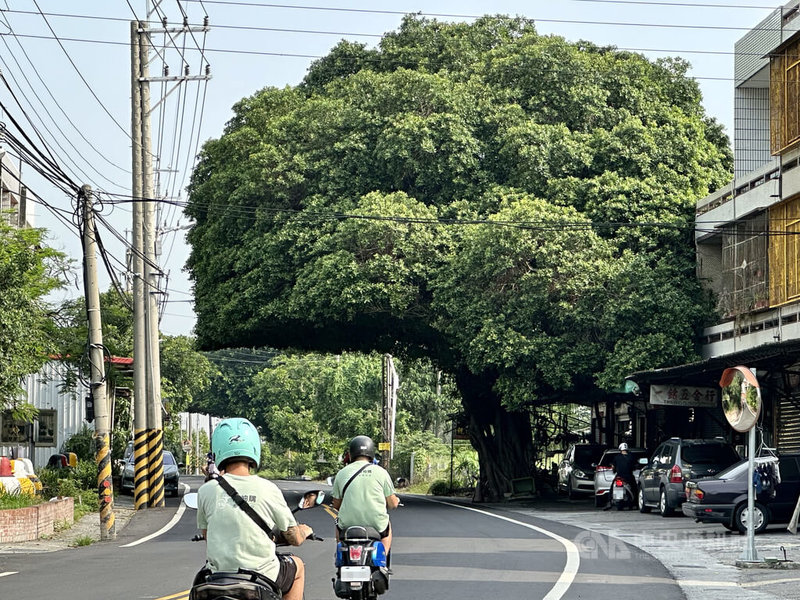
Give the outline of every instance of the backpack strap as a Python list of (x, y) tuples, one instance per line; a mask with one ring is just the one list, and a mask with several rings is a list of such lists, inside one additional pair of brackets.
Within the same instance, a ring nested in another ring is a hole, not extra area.
[(342, 500), (348, 487), (353, 480), (363, 471), (368, 467), (373, 464), (368, 462), (356, 471), (348, 480), (343, 487), (342, 492)]
[(224, 477), (221, 476), (216, 478), (217, 483), (221, 486), (224, 491), (230, 495), (238, 506), (273, 540), (273, 534), (272, 530), (263, 519), (252, 507), (247, 501), (245, 501)]

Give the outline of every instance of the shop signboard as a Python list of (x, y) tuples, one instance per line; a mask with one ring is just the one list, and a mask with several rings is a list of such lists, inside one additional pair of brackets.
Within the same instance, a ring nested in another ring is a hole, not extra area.
[(718, 392), (715, 388), (690, 386), (676, 384), (672, 385), (650, 385), (650, 403), (653, 405), (658, 405), (706, 408), (712, 408), (718, 406)]

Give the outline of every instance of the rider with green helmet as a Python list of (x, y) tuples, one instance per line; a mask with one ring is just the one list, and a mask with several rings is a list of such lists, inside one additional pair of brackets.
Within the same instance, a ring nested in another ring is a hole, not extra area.
[[(287, 600), (302, 600), (304, 584), (304, 564), (300, 558), (289, 554), (276, 554), (274, 542), (234, 501), (215, 479), (201, 485), (198, 494), (197, 523), (207, 541), (207, 568), (212, 572), (237, 572), (240, 568), (255, 571), (277, 584)], [(308, 525), (297, 523), (280, 490), (274, 483), (252, 474), (250, 469), (259, 467), (261, 452), (261, 442), (258, 432), (251, 422), (243, 418), (231, 418), (221, 421), (213, 431), (211, 444), (221, 475), (272, 529), (278, 529), (291, 545), (298, 546), (313, 532)]]

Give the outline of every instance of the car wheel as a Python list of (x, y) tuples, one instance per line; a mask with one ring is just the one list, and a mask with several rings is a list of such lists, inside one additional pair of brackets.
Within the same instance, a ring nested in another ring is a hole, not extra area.
[[(759, 502), (755, 502), (754, 507), (754, 528), (755, 533), (762, 533), (767, 527), (769, 523), (769, 516), (768, 509)], [(737, 507), (734, 513), (733, 522), (734, 527), (741, 533), (747, 533), (748, 516), (747, 503), (742, 501)]]
[(646, 506), (645, 502), (643, 489), (642, 489), (641, 484), (638, 491), (638, 506), (640, 513), (648, 513), (652, 510), (650, 507)]
[(673, 515), (674, 509), (669, 506), (666, 491), (666, 489), (662, 487), (660, 492), (659, 503), (659, 511), (662, 517), (667, 517)]
[(571, 476), (570, 476), (567, 481), (567, 495), (570, 500), (575, 499), (576, 495), (573, 489), (573, 481)]
[(595, 508), (599, 508), (605, 504), (607, 504), (606, 503), (602, 497), (595, 494), (594, 499), (594, 504)]

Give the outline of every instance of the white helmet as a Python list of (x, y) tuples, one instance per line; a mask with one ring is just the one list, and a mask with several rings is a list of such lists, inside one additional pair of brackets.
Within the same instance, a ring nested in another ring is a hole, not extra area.
[(624, 442), (620, 444), (618, 448), (621, 451), (627, 451), (628, 449), (628, 444)]

